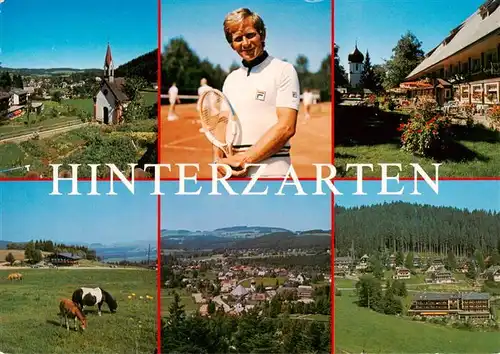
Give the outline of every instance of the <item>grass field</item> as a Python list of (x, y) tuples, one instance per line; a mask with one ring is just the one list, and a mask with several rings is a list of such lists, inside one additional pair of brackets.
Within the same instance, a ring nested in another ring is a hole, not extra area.
[[(118, 165), (137, 161), (145, 152), (148, 144), (152, 144), (156, 138), (155, 128), (157, 123), (154, 119), (136, 121), (128, 124), (113, 127), (105, 126), (91, 126), (80, 128), (45, 139), (31, 140), (20, 143), (12, 143), (0, 144), (0, 169), (5, 169), (27, 165), (31, 165), (31, 170), (39, 172), (46, 176), (52, 173), (49, 163), (78, 163), (82, 164), (95, 163), (101, 163), (105, 160)], [(23, 176), (26, 170), (19, 170), (10, 173), (9, 177)]]
[[(196, 304), (192, 295), (186, 292), (179, 289), (174, 290), (179, 294), (182, 306), (184, 304), (184, 308), (187, 313), (191, 313), (197, 311), (202, 304)], [(161, 298), (161, 308), (162, 316), (166, 316), (169, 312), (169, 308), (174, 298), (172, 291), (174, 289), (162, 289)]]
[[(156, 272), (139, 269), (98, 269), (94, 270), (74, 269), (27, 269), (19, 271), (24, 275), (24, 281), (6, 281), (9, 271), (0, 271), (0, 352), (12, 353), (154, 353), (156, 346)], [(116, 298), (118, 305), (117, 313), (110, 314), (107, 305), (103, 305), (101, 317), (97, 317), (96, 308), (88, 308), (88, 329), (79, 333), (72, 330), (68, 333), (65, 327), (61, 327), (57, 316), (60, 297), (71, 298), (72, 292), (81, 286), (101, 286)], [(146, 295), (154, 296), (153, 300), (138, 299)], [(132, 292), (136, 294), (136, 300), (127, 298)]]
[(363, 350), (369, 353), (495, 353), (499, 351), (500, 345), (500, 336), (498, 332), (473, 332), (427, 323), (412, 321), (406, 318), (380, 314), (365, 308), (360, 308), (353, 302), (357, 298), (348, 296), (348, 292), (343, 292), (342, 296), (335, 298), (335, 345), (337, 352), (344, 351), (350, 353), (358, 353)]
[[(2, 250), (4, 249), (0, 250), (0, 263), (4, 262), (5, 261), (5, 257), (10, 253), (15, 257), (15, 260), (23, 261), (25, 258), (24, 254), (24, 250)], [(42, 255), (45, 256), (51, 253), (49, 252), (42, 252)]]
[(363, 175), (367, 177), (380, 177), (381, 173), (380, 162), (389, 163), (397, 163), (402, 165), (402, 172), (396, 167), (391, 167), (388, 172), (391, 176), (399, 173), (399, 177), (413, 177), (414, 172), (409, 163), (417, 163), (431, 176), (435, 175), (435, 168), (432, 163), (443, 163), (439, 168), (439, 177), (478, 177), (497, 176), (500, 162), (500, 132), (478, 125), (472, 128), (457, 124), (452, 125), (450, 132), (452, 136), (452, 143), (442, 157), (434, 159), (416, 156), (401, 149), (401, 134), (398, 130), (399, 124), (408, 118), (408, 112), (398, 111), (381, 111), (375, 116), (362, 107), (337, 106), (335, 113), (335, 163), (339, 177), (353, 177), (356, 173), (355, 169), (345, 170), (346, 165), (352, 163), (370, 163), (374, 165), (373, 171), (365, 169)]
[[(255, 278), (251, 278), (257, 282), (254, 284), (258, 285), (262, 283), (265, 287), (270, 286), (274, 287), (275, 285), (276, 287), (276, 281), (278, 280), (280, 285), (281, 285), (286, 281), (286, 277), (278, 277), (274, 278), (270, 277), (253, 277)], [(240, 284), (243, 286), (249, 288), (251, 284), (251, 279), (247, 279)]]
[[(90, 114), (93, 114), (93, 101), (90, 97), (86, 99), (73, 99), (63, 100), (62, 103), (66, 104), (71, 106), (82, 110)], [(157, 93), (149, 91), (141, 91), (141, 93), (144, 103), (148, 106), (153, 104), (157, 102)]]

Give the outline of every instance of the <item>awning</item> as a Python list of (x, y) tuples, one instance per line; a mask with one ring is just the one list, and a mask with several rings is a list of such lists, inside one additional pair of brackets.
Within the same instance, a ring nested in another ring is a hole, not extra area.
[(400, 84), (400, 88), (411, 89), (432, 89), (433, 87), (434, 86), (426, 81), (421, 81), (423, 80), (420, 81), (404, 82)]

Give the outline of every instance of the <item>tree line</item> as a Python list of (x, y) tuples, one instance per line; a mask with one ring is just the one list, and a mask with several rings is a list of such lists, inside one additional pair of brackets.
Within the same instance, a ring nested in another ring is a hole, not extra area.
[[(240, 66), (238, 62), (233, 62), (228, 71), (224, 70), (219, 64), (214, 65), (207, 59), (201, 59), (189, 45), (184, 38), (179, 37), (171, 39), (164, 49), (162, 57), (162, 92), (167, 91), (170, 86), (175, 82), (178, 88), (180, 94), (197, 95), (197, 90), (200, 85), (200, 79), (206, 78), (209, 85), (217, 89), (221, 90), (225, 79), (230, 72), (236, 69)], [(320, 90), (321, 100), (326, 101), (330, 100), (331, 96), (331, 55), (329, 52), (321, 62), (319, 70), (315, 72), (310, 71), (309, 64), (309, 59), (303, 54), (298, 55), (294, 64), (298, 74), (301, 86), (301, 90), (307, 88)]]
[(85, 246), (73, 245), (69, 245), (62, 243), (56, 243), (50, 240), (32, 240), (26, 243), (8, 243), (6, 248), (10, 250), (25, 250), (25, 258), (29, 259), (36, 263), (43, 259), (42, 252), (59, 253), (71, 253), (89, 260), (97, 260), (96, 251)]
[(174, 294), (174, 298), (169, 307), (169, 312), (166, 318), (162, 319), (162, 346), (161, 351), (165, 353), (263, 353), (330, 353), (330, 322), (291, 319), (288, 314), (277, 317), (270, 317), (263, 314), (259, 315), (260, 309), (251, 310), (239, 316), (228, 316), (219, 310), (208, 317), (204, 317), (198, 314), (191, 316), (187, 315), (181, 302), (178, 294)]
[(395, 253), (399, 252), (430, 253), (445, 256), (450, 252), (459, 257), (471, 257), (478, 249), (482, 254), (490, 255), (493, 250), (500, 250), (500, 213), (496, 212), (479, 210), (471, 211), (450, 207), (441, 207), (398, 202), (378, 205), (347, 208), (336, 206), (335, 211), (335, 251), (337, 256), (345, 256), (350, 255), (358, 258), (365, 254), (372, 254), (376, 251), (382, 252), (389, 250)]
[[(374, 92), (378, 92), (399, 86), (405, 79), (411, 71), (421, 63), (425, 57), (425, 53), (422, 49), (422, 42), (410, 31), (402, 35), (392, 50), (392, 55), (381, 64), (372, 64), (368, 48), (364, 54), (363, 70), (361, 76), (360, 87)], [(339, 47), (335, 45), (335, 79), (336, 87), (349, 87), (347, 72), (340, 62), (339, 51)], [(342, 54), (346, 56), (349, 54)]]
[(144, 79), (148, 82), (157, 82), (158, 62), (158, 49), (155, 49), (132, 60), (118, 67), (115, 71), (115, 77), (124, 77), (131, 78), (135, 77)]
[(24, 85), (23, 84), (23, 80), (20, 74), (15, 74), (11, 75), (8, 71), (3, 71), (0, 75), (0, 91), (9, 91), (14, 88), (23, 89)]

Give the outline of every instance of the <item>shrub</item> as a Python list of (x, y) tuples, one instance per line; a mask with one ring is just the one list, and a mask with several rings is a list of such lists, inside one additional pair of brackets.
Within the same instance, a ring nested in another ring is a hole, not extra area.
[(405, 123), (400, 124), (398, 130), (402, 132), (401, 139), (402, 145), (402, 149), (417, 155), (429, 157), (433, 156), (438, 152), (445, 148), (448, 138), (448, 130), (451, 124), (451, 120), (447, 117), (435, 112), (433, 103), (424, 102), (415, 111), (410, 119)]
[(493, 122), (497, 128), (497, 129), (500, 128), (500, 106), (498, 103), (497, 105), (493, 105), (488, 111), (488, 116)]

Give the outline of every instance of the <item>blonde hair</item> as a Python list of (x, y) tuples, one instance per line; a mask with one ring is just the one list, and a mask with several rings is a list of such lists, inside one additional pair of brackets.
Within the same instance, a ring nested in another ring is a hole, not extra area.
[(237, 24), (242, 23), (245, 19), (250, 18), (254, 27), (257, 31), (261, 37), (265, 38), (266, 30), (264, 22), (262, 18), (256, 13), (247, 8), (239, 8), (226, 15), (223, 25), (225, 36), (228, 43), (232, 44), (233, 40), (232, 35), (230, 28)]

